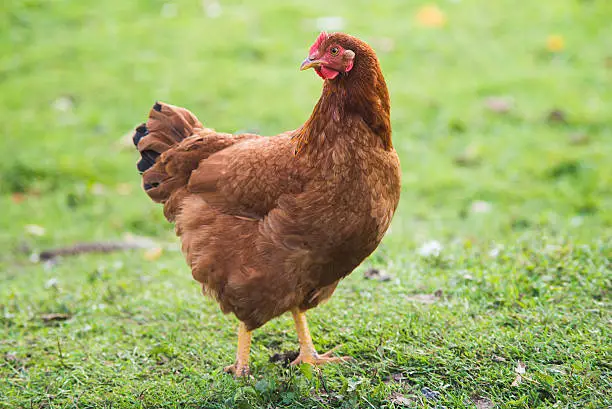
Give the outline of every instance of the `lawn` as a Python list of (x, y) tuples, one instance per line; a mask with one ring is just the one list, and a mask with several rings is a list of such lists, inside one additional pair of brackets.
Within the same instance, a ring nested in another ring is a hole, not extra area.
[[(5, 408), (479, 408), (603, 408), (612, 406), (612, 355), (610, 302), (612, 251), (612, 2), (605, 0), (486, 1), (482, 0), (347, 2), (336, 4), (326, 1), (129, 1), (7, 0), (0, 5), (0, 269), (0, 407)], [(356, 358), (350, 363), (313, 369), (269, 361), (273, 355), (298, 349), (291, 318), (276, 319), (255, 332), (252, 350), (252, 379), (236, 380), (221, 370), (234, 359), (237, 320), (221, 314), (215, 302), (202, 296), (183, 259), (171, 226), (141, 190), (128, 131), (143, 120), (155, 99), (190, 108), (206, 125), (225, 131), (251, 130), (267, 135), (298, 127), (306, 119), (320, 94), (320, 78), (297, 70), (321, 27), (349, 32), (369, 42), (377, 51), (391, 92), (394, 142), (403, 164), (402, 198), (392, 226), (379, 249), (340, 285), (330, 302), (308, 313), (315, 344), (321, 351), (341, 343), (340, 353)], [(81, 242), (134, 242), (147, 248), (101, 254), (80, 254), (37, 264), (38, 252)]]

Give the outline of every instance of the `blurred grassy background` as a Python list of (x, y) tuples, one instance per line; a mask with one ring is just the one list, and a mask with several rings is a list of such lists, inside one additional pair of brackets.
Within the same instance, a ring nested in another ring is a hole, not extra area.
[[(377, 49), (391, 91), (394, 137), (404, 168), (404, 195), (395, 229), (402, 228), (402, 240), (432, 234), (432, 227), (458, 223), (462, 232), (495, 237), (513, 225), (543, 224), (545, 228), (565, 229), (574, 215), (601, 228), (612, 222), (610, 191), (612, 164), (607, 160), (612, 130), (610, 126), (612, 26), (606, 24), (612, 14), (609, 1), (554, 1), (513, 6), (513, 1), (448, 1), (419, 15), (420, 3), (395, 2), (329, 4), (325, 2), (260, 2), (256, 7), (233, 1), (219, 3), (219, 16), (214, 18), (217, 3), (148, 1), (138, 2), (10, 1), (2, 6), (2, 51), (0, 60), (2, 153), (0, 186), (7, 224), (1, 241), (7, 245), (23, 230), (23, 223), (48, 224), (55, 243), (87, 238), (106, 238), (124, 230), (150, 234), (168, 230), (159, 213), (136, 188), (138, 177), (133, 171), (134, 151), (120, 147), (119, 138), (145, 117), (151, 102), (157, 99), (188, 107), (206, 124), (223, 131), (256, 130), (268, 135), (299, 126), (308, 115), (321, 89), (316, 77), (296, 71), (299, 63), (320, 28), (339, 28), (368, 40)], [(490, 201), (496, 210), (489, 215), (461, 221), (473, 200)], [(512, 106), (506, 115), (487, 109), (487, 98), (497, 98)], [(561, 49), (550, 52), (550, 36), (561, 36)], [(109, 188), (105, 195), (90, 197), (95, 183)], [(16, 204), (9, 199), (12, 193), (24, 193), (30, 199)], [(125, 183), (135, 188), (130, 192), (119, 196), (115, 188)], [(560, 121), (546, 121), (551, 110), (560, 110)], [(81, 225), (95, 218), (95, 232)], [(414, 218), (428, 222), (422, 230)]]
[[(612, 102), (612, 2), (605, 0), (489, 1), (481, 0), (348, 2), (308, 1), (131, 1), (7, 0), (0, 5), (0, 207), (0, 269), (6, 336), (0, 346), (8, 352), (33, 348), (26, 335), (51, 337), (39, 348), (53, 348), (55, 338), (74, 333), (70, 326), (55, 328), (35, 324), (37, 313), (59, 310), (82, 315), (82, 322), (98, 322), (103, 331), (94, 338), (102, 350), (130, 341), (110, 332), (114, 322), (104, 312), (91, 313), (89, 306), (98, 304), (97, 270), (109, 287), (119, 282), (113, 297), (129, 297), (134, 308), (169, 309), (194, 325), (203, 317), (180, 316), (190, 309), (201, 310), (219, 332), (233, 321), (219, 316), (213, 303), (200, 298), (179, 253), (173, 251), (150, 263), (137, 254), (80, 257), (46, 269), (28, 262), (29, 255), (45, 248), (86, 241), (119, 239), (128, 233), (172, 243), (172, 229), (140, 189), (135, 164), (137, 156), (126, 135), (143, 120), (155, 99), (190, 108), (205, 125), (224, 131), (254, 130), (267, 135), (298, 127), (307, 118), (320, 93), (321, 81), (312, 73), (299, 73), (298, 67), (319, 30), (344, 31), (364, 39), (376, 49), (391, 92), (394, 142), (403, 163), (402, 202), (382, 249), (367, 263), (391, 270), (404, 284), (388, 292), (398, 297), (408, 291), (444, 288), (460, 299), (486, 302), (504, 299), (511, 305), (527, 285), (545, 289), (550, 283), (522, 272), (532, 259), (534, 269), (566, 254), (562, 251), (549, 259), (550, 245), (573, 250), (585, 244), (593, 258), (570, 258), (575, 265), (590, 264), (587, 289), (569, 268), (573, 290), (560, 286), (568, 311), (609, 296), (610, 235), (612, 228), (612, 128), (610, 121)], [(326, 320), (346, 303), (353, 304), (352, 291), (367, 288), (360, 278), (350, 278), (331, 306), (313, 314), (327, 331)], [(221, 336), (228, 342), (224, 357), (215, 342), (201, 354), (221, 354), (195, 368), (193, 374), (213, 370), (232, 356), (233, 330)], [(491, 288), (460, 286), (453, 277), (460, 269), (475, 277), (489, 270), (498, 272)], [(30, 394), (8, 386), (14, 404), (38, 396), (44, 385), (44, 365), (33, 370)], [(368, 321), (372, 303), (380, 302), (381, 315), (394, 315), (391, 301), (362, 299), (363, 305), (342, 326)], [(500, 385), (493, 393), (504, 403), (516, 398), (519, 407), (535, 407), (545, 401), (540, 395), (513, 395)], [(425, 242), (449, 252), (452, 261), (429, 263), (418, 258)], [(606, 326), (604, 318), (568, 316), (583, 331)], [(139, 285), (143, 273), (180, 288), (164, 302), (165, 285)], [(490, 249), (513, 248), (498, 268), (488, 267)], [(224, 384), (224, 399), (243, 399), (241, 389)], [(581, 388), (571, 383), (562, 383), (559, 403)], [(390, 401), (373, 386), (363, 394), (378, 402)], [(592, 350), (576, 353), (579, 362), (602, 353), (594, 343)], [(456, 405), (474, 390), (451, 382), (457, 388)], [(63, 283), (63, 290), (57, 293), (42, 286), (53, 278)], [(610, 382), (593, 374), (593, 389)], [(596, 394), (588, 402), (596, 407), (605, 400)], [(60, 406), (75, 396), (67, 392), (56, 404)], [(132, 392), (130, 381), (126, 381), (123, 399)], [(166, 405), (153, 397), (146, 405)], [(478, 332), (480, 324), (473, 322), (468, 330)], [(487, 382), (495, 382), (498, 374), (488, 374)], [(90, 368), (84, 374), (104, 377)], [(414, 313), (432, 314), (421, 306)], [(89, 358), (104, 361), (96, 351)], [(250, 402), (270, 402), (262, 396)], [(444, 310), (448, 318), (459, 312)]]

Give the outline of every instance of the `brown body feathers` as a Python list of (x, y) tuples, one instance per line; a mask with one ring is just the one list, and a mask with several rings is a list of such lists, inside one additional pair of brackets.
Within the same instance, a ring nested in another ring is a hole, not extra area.
[(134, 140), (142, 156), (139, 168), (143, 172), (143, 185), (148, 195), (155, 201), (163, 203), (166, 217), (175, 223), (185, 256), (195, 279), (201, 283), (205, 292), (216, 299), (225, 313), (233, 312), (250, 329), (257, 328), (269, 320), (293, 308), (309, 309), (330, 297), (339, 281), (353, 270), (377, 247), (389, 225), (399, 200), (400, 186), (399, 161), (391, 141), (388, 91), (374, 52), (361, 40), (342, 34), (331, 34), (318, 45), (323, 48), (333, 41), (354, 52), (354, 65), (351, 70), (325, 82), (322, 95), (311, 116), (300, 129), (271, 137), (263, 137), (251, 134), (233, 135), (221, 133), (205, 128), (188, 110), (157, 103), (151, 111), (146, 125), (138, 128)]

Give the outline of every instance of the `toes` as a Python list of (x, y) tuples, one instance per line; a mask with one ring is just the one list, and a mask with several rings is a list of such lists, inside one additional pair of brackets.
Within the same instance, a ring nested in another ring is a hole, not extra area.
[(345, 362), (352, 361), (353, 359), (352, 357), (348, 356), (342, 356), (340, 357), (329, 357), (324, 360), (327, 362)]
[(329, 363), (345, 362), (353, 360), (353, 358), (349, 356), (334, 357), (329, 355), (337, 348), (335, 348), (330, 351), (324, 354), (304, 357), (300, 356), (291, 362), (291, 366), (300, 365), (298, 364), (306, 363), (317, 366), (318, 365), (323, 365)]
[(325, 353), (324, 353), (318, 356), (323, 358), (330, 357), (333, 353), (334, 352), (342, 346), (343, 345), (337, 345)]
[(234, 364), (228, 366), (224, 368), (224, 372), (233, 374), (235, 378), (236, 377), (245, 377), (250, 375), (250, 369), (248, 365), (244, 366), (245, 365), (238, 365)]

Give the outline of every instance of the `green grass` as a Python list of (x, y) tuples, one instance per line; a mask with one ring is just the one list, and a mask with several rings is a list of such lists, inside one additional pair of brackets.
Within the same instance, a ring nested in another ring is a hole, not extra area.
[[(217, 19), (205, 17), (200, 1), (126, 1), (8, 0), (0, 8), (0, 245), (0, 407), (77, 408), (359, 407), (472, 408), (490, 401), (500, 408), (603, 408), (612, 405), (610, 310), (612, 243), (612, 132), (610, 121), (612, 94), (612, 4), (605, 0), (551, 0), (531, 2), (471, 0), (438, 2), (448, 21), (443, 28), (422, 28), (413, 19), (422, 3), (400, 1), (331, 3), (327, 1), (252, 2), (221, 1), (222, 13)], [(253, 380), (235, 380), (220, 369), (234, 360), (236, 320), (220, 313), (214, 301), (202, 297), (185, 264), (170, 225), (140, 189), (133, 148), (122, 144), (120, 138), (143, 119), (155, 98), (189, 108), (207, 125), (223, 131), (254, 130), (270, 135), (302, 124), (318, 97), (321, 85), (315, 74), (297, 70), (318, 30), (316, 18), (342, 15), (346, 30), (376, 46), (391, 91), (394, 141), (404, 167), (402, 199), (391, 229), (378, 251), (342, 283), (330, 302), (308, 313), (315, 342), (320, 351), (342, 343), (339, 353), (354, 356), (355, 362), (313, 371), (268, 362), (272, 354), (297, 349), (296, 337), (290, 319), (284, 316), (255, 332), (252, 353)], [(34, 264), (28, 257), (43, 249), (85, 241), (120, 240), (126, 234), (149, 237), (167, 248), (155, 261), (140, 251), (65, 258), (55, 265)], [(488, 97), (503, 97), (513, 102), (509, 113), (495, 113), (485, 106)], [(364, 280), (364, 270), (374, 267), (388, 272), (391, 281)], [(562, 34), (566, 47), (557, 53), (546, 50), (546, 38)], [(426, 256), (418, 249), (434, 240), (442, 247), (439, 254)], [(68, 314), (69, 320), (47, 323), (41, 318), (49, 313)], [(512, 387), (519, 361), (527, 366), (522, 383)], [(552, 109), (562, 110), (566, 121), (546, 121)], [(424, 387), (436, 392), (438, 400), (427, 398)], [(44, 227), (44, 235), (31, 228), (28, 224)]]

